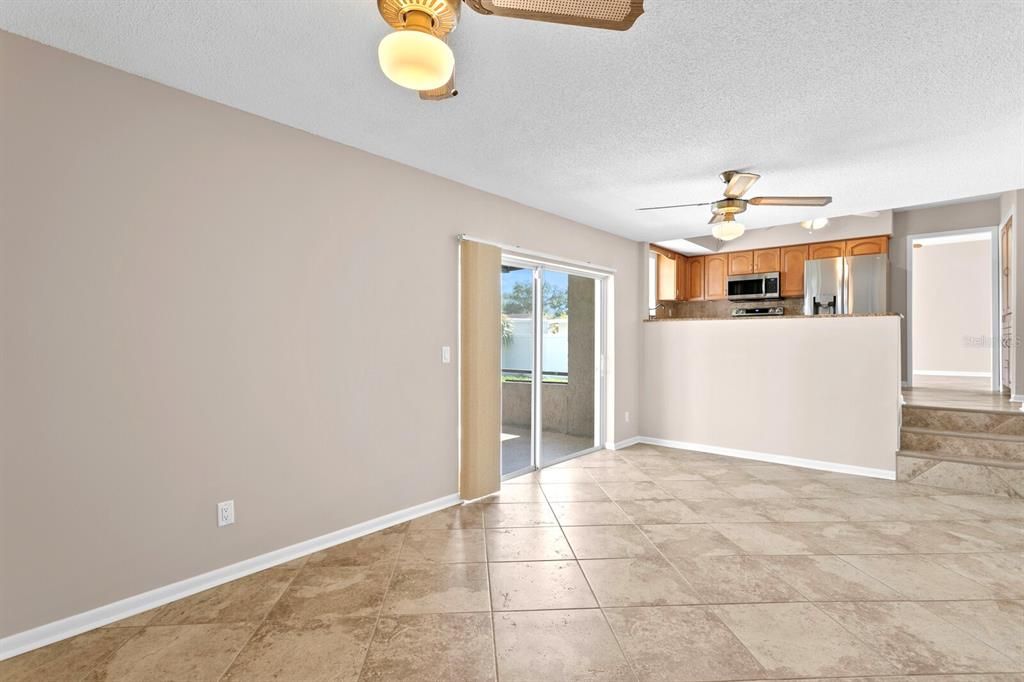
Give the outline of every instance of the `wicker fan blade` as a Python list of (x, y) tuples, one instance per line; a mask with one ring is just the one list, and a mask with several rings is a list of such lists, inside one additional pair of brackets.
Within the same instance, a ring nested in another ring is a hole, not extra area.
[(748, 203), (753, 205), (774, 206), (824, 206), (832, 202), (832, 196), (792, 196), (788, 197), (776, 196), (767, 196), (765, 197), (757, 197), (750, 199)]
[(635, 209), (638, 211), (642, 211), (657, 210), (701, 206), (711, 205), (712, 202), (704, 202), (702, 203), (696, 203), (675, 205), (644, 207)]
[(480, 13), (531, 20), (622, 31), (628, 30), (643, 12), (643, 0), (465, 0), (466, 4), (474, 10)]
[(711, 219), (707, 224), (714, 224), (725, 221), (725, 214), (721, 213), (715, 213)]
[(728, 198), (740, 198), (750, 189), (760, 176), (753, 173), (736, 172), (730, 178), (724, 192), (724, 196)]

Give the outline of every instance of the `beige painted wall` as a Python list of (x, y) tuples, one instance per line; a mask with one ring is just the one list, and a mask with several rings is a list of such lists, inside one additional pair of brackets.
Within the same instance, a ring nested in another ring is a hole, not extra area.
[[(456, 234), (462, 232), (615, 268), (615, 438), (638, 434), (622, 413), (639, 411), (642, 245), (635, 243), (0, 32), (0, 322), (0, 450), (3, 454), (0, 499), (0, 635), (7, 635), (384, 514), (457, 492), (456, 363), (441, 365), (440, 347), (456, 344)], [(230, 498), (237, 504), (237, 525), (217, 529), (214, 504)]]
[(913, 371), (967, 372), (992, 373), (992, 241), (987, 240), (926, 245), (913, 249), (912, 331)]
[(645, 364), (641, 431), (646, 437), (894, 471), (899, 409), (898, 317), (890, 316), (873, 317), (678, 321), (651, 322), (643, 325)]
[[(891, 312), (908, 315), (907, 264), (908, 237), (919, 234), (997, 226), (1000, 207), (998, 198), (943, 206), (895, 211), (893, 218), (893, 235), (890, 241), (890, 272), (889, 291)], [(902, 322), (901, 338), (903, 381), (908, 380), (909, 369), (906, 320)]]

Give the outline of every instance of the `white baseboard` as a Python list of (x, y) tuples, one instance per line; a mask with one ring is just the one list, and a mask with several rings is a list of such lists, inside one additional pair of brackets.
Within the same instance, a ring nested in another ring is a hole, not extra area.
[(612, 444), (608, 449), (615, 450), (619, 450), (638, 444), (642, 442), (642, 438), (639, 436), (635, 436)]
[(932, 376), (967, 377), (991, 378), (991, 372), (959, 371), (933, 370), (914, 370), (913, 375)]
[(795, 457), (791, 456), (758, 452), (703, 444), (646, 437), (640, 437), (639, 442), (678, 449), (690, 450), (707, 453), (750, 460), (774, 463), (825, 471), (876, 478), (891, 480), (895, 480), (896, 476), (895, 470), (873, 468)]
[(19, 633), (0, 639), (0, 661), (23, 653), (117, 621), (239, 578), (351, 540), (459, 503), (461, 497), (456, 493), (375, 518), (364, 522), (167, 585)]

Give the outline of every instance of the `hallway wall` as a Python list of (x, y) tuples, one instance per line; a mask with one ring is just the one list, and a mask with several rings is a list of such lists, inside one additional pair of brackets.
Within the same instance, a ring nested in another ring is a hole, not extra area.
[(912, 333), (911, 337), (913, 372), (964, 372), (992, 376), (992, 243), (989, 238), (980, 241), (928, 244), (913, 249)]

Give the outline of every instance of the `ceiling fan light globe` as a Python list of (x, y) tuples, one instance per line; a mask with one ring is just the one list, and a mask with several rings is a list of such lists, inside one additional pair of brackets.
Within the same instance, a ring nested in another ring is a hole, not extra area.
[(802, 227), (810, 231), (815, 231), (824, 228), (828, 224), (829, 220), (826, 218), (814, 218), (816, 219), (806, 220), (800, 223)]
[(429, 33), (410, 29), (394, 31), (382, 39), (378, 48), (378, 56), (381, 69), (388, 78), (399, 86), (418, 91), (430, 90), (444, 86), (451, 78), (454, 68), (454, 56), (452, 51), (444, 41)]
[(726, 220), (721, 222), (717, 223), (712, 226), (712, 235), (717, 239), (724, 241), (730, 241), (739, 237), (745, 232), (745, 225), (734, 220)]

